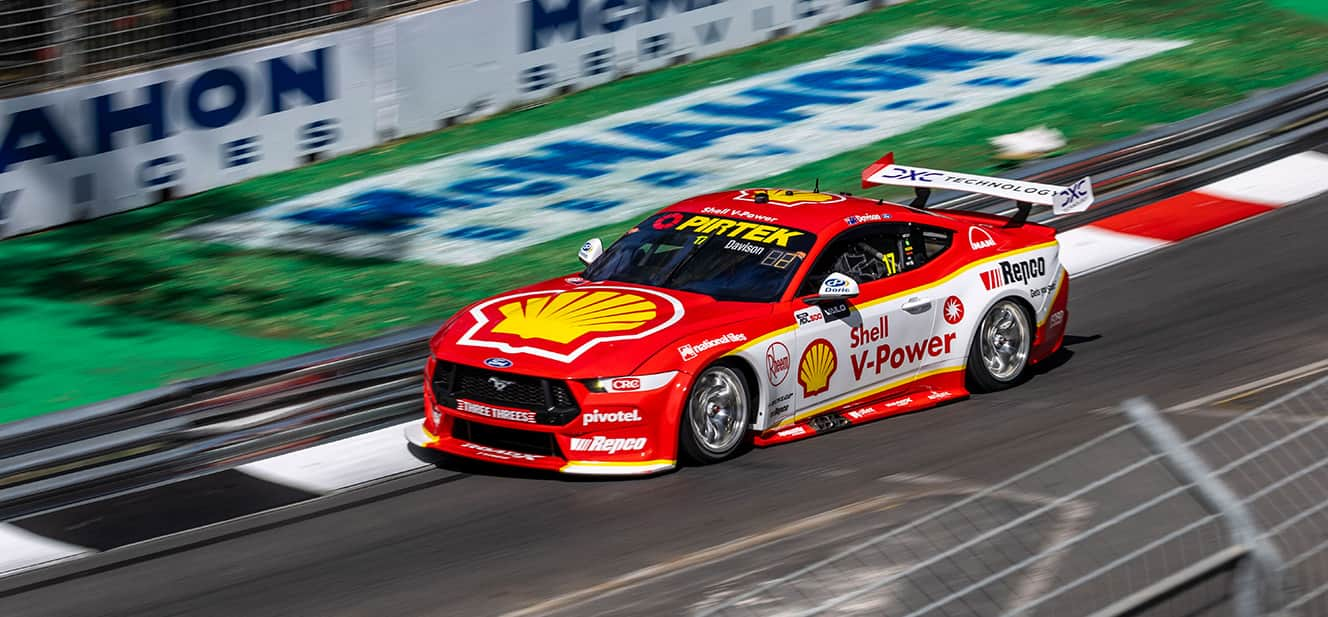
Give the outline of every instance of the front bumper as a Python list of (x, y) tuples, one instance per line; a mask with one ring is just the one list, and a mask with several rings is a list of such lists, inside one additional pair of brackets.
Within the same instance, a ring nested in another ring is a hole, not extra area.
[(621, 461), (569, 460), (554, 456), (537, 455), (490, 447), (460, 439), (433, 435), (425, 426), (425, 420), (411, 423), (404, 428), (407, 441), (419, 447), (431, 449), (462, 457), (520, 467), (571, 474), (594, 475), (647, 475), (670, 470), (676, 466), (676, 459), (638, 460)]
[(691, 379), (681, 372), (669, 384), (656, 390), (630, 393), (591, 393), (577, 383), (572, 390), (581, 411), (563, 426), (519, 421), (520, 414), (497, 414), (493, 404), (444, 397), (448, 404), (441, 403), (434, 395), (431, 380), (425, 379), (425, 420), (408, 425), (405, 430), (407, 440), (419, 447), (440, 451), (451, 455), (518, 467), (572, 474), (601, 475), (646, 475), (670, 470), (676, 466), (677, 453), (678, 415)]

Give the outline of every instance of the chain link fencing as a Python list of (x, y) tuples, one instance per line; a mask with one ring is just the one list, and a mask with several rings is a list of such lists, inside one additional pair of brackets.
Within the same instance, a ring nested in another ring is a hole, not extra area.
[(31, 87), (51, 81), (60, 74), (58, 50), (62, 34), (61, 21), (62, 2), (58, 0), (8, 0), (0, 4), (0, 94), (7, 90)]
[(1126, 424), (999, 484), (962, 490), (958, 480), (930, 479), (932, 494), (951, 496), (946, 504), (900, 526), (843, 543), (820, 558), (772, 569), (690, 612), (697, 617), (888, 615), (899, 617), (981, 615), (1114, 617), (1128, 615), (1328, 615), (1328, 434), (1328, 379), (1323, 379), (1243, 413), (1162, 414), (1141, 399), (1124, 404)]
[(330, 29), (345, 27), (450, 1), (446, 0), (7, 0), (0, 4), (0, 96), (8, 96), (263, 45), (284, 39), (304, 36)]

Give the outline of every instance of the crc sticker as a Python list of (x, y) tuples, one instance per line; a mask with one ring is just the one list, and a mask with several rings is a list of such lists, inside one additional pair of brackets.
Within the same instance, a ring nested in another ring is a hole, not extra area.
[(638, 378), (618, 378), (612, 380), (610, 383), (609, 389), (616, 392), (623, 391), (635, 391), (641, 389), (641, 380)]

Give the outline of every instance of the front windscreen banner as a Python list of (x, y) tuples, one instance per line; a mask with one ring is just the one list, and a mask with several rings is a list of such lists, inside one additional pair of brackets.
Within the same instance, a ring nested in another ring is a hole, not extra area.
[(651, 217), (631, 229), (586, 270), (586, 279), (635, 283), (708, 295), (720, 300), (743, 301), (776, 301), (815, 243), (815, 234), (766, 222), (680, 212), (665, 212)]

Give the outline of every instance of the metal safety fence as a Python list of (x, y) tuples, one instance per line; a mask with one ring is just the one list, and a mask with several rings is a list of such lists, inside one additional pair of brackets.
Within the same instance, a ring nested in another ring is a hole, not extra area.
[[(1122, 405), (1127, 422), (1080, 446), (998, 484), (966, 490), (959, 480), (931, 479), (930, 498), (945, 497), (945, 504), (910, 522), (875, 535), (851, 539), (826, 556), (728, 594), (690, 613), (698, 617), (737, 616), (889, 615), (903, 617), (970, 615), (1122, 617), (1128, 615), (1328, 615), (1328, 381), (1326, 377), (1236, 416), (1229, 410), (1169, 418), (1140, 398)], [(1185, 417), (1183, 432), (1172, 422)]]
[(445, 2), (450, 0), (7, 0), (0, 4), (0, 96), (6, 96), (267, 44), (280, 39), (304, 36), (331, 28), (344, 27)]

